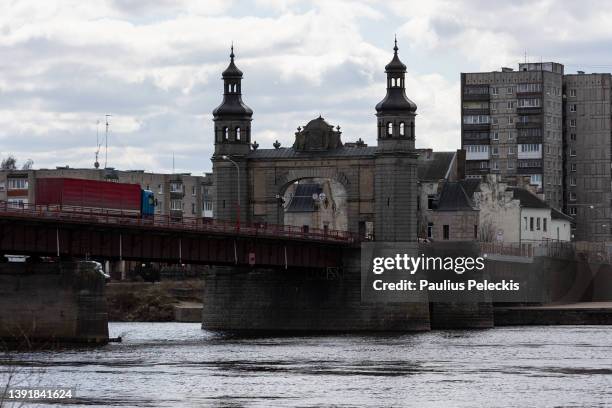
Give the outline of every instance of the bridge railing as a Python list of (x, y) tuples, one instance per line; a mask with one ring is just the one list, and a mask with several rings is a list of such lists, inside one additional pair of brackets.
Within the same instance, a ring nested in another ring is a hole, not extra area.
[(63, 205), (40, 205), (29, 203), (20, 204), (0, 201), (0, 215), (25, 217), (52, 220), (60, 220), (112, 225), (129, 225), (190, 231), (225, 233), (247, 236), (255, 236), (278, 237), (352, 243), (357, 241), (357, 235), (347, 231), (310, 228), (306, 229), (296, 226), (270, 224), (266, 223), (238, 224), (237, 223), (206, 218), (173, 216), (156, 214), (149, 216), (141, 217), (139, 211)]

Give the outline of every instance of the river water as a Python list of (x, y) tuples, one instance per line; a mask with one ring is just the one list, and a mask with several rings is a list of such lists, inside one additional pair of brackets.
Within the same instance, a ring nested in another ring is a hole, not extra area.
[(225, 337), (201, 330), (199, 324), (171, 323), (110, 323), (111, 336), (123, 336), (123, 342), (94, 349), (76, 349), (9, 354), (0, 365), (0, 385), (5, 383), (9, 370), (20, 385), (76, 387), (77, 399), (71, 400), (70, 406), (167, 407), (243, 407), (327, 406), (504, 407), (597, 407), (612, 406), (612, 326), (517, 327), (467, 331), (440, 331), (403, 335), (352, 335), (246, 338)]

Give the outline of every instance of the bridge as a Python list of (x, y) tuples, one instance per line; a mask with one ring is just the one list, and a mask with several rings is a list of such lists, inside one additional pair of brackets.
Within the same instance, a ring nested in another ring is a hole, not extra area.
[(340, 267), (343, 253), (338, 249), (358, 245), (358, 239), (353, 233), (343, 231), (308, 229), (285, 225), (255, 224), (242, 224), (197, 218), (173, 218), (167, 215), (155, 215), (149, 218), (142, 218), (117, 210), (67, 206), (47, 206), (28, 204), (19, 207), (0, 201), (0, 253), (6, 254), (83, 259), (127, 260), (193, 264), (226, 265), (292, 268), (315, 268)]

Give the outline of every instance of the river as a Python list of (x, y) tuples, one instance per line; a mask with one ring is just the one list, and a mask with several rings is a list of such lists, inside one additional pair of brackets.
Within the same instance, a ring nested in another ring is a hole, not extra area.
[(225, 337), (201, 330), (199, 324), (171, 323), (110, 323), (111, 336), (122, 336), (124, 341), (99, 348), (12, 353), (0, 363), (0, 378), (4, 384), (10, 370), (20, 385), (75, 387), (76, 397), (69, 406), (170, 407), (241, 407), (332, 406), (499, 407), (591, 407), (612, 405), (612, 326), (519, 327), (464, 331), (438, 331), (401, 335), (346, 335), (246, 338)]

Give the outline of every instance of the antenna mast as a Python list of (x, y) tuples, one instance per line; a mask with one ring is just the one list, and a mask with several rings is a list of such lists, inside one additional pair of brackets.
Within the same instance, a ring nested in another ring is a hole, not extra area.
[(100, 122), (98, 119), (96, 122), (96, 146), (95, 159), (94, 166), (96, 169), (99, 168), (99, 162), (98, 160), (100, 148), (99, 135), (99, 126)]
[(104, 168), (107, 168), (107, 164), (108, 146), (108, 141), (109, 121), (109, 117), (113, 116), (109, 114), (107, 114), (105, 115), (106, 119), (105, 128), (106, 128), (105, 133), (105, 164)]

